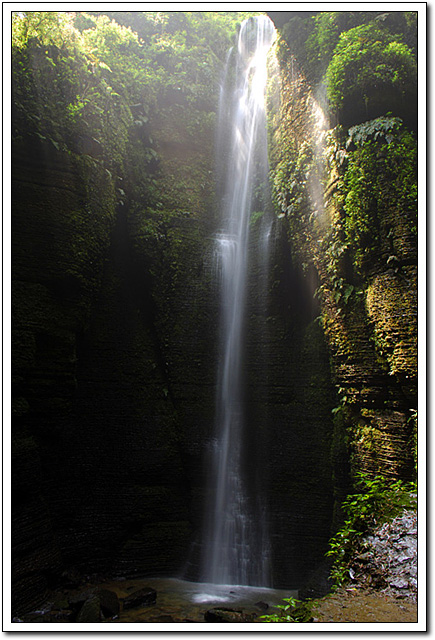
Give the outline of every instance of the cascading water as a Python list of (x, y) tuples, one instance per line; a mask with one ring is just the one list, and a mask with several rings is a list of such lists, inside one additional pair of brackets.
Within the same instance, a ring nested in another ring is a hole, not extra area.
[[(212, 496), (205, 540), (202, 575), (205, 581), (216, 584), (267, 585), (267, 552), (260, 500), (248, 492), (243, 472), (242, 442), (245, 429), (243, 359), (250, 218), (255, 197), (254, 192), (258, 190), (259, 170), (267, 171), (267, 161), (265, 107), (265, 92), (267, 76), (267, 55), (275, 34), (274, 26), (267, 16), (258, 16), (247, 20), (241, 26), (237, 48), (229, 57), (228, 64), (234, 65), (234, 75), (227, 69), (224, 77), (228, 79), (222, 90), (220, 101), (218, 151), (226, 160), (225, 172), (221, 175), (223, 227), (216, 239), (216, 253), (221, 286), (221, 351), (222, 355), (219, 370), (216, 416), (216, 434), (212, 448)], [(223, 141), (228, 141), (226, 152)], [(267, 181), (267, 174), (261, 178)]]

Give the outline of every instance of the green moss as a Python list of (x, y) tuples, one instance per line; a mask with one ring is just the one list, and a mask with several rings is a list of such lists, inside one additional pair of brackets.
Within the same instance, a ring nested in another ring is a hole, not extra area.
[(410, 49), (378, 24), (372, 23), (352, 28), (341, 34), (326, 73), (327, 93), (331, 106), (345, 111), (355, 109), (362, 112), (365, 105), (367, 119), (383, 114), (390, 110), (400, 115), (403, 101), (413, 101), (416, 97), (416, 61)]

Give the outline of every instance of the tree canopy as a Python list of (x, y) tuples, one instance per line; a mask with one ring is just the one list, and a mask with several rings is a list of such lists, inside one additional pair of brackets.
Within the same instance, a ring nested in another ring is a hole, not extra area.
[(95, 156), (99, 152), (110, 166), (119, 165), (124, 154), (130, 128), (147, 122), (151, 111), (161, 107), (164, 102), (177, 100), (200, 108), (214, 109), (220, 71), (228, 48), (240, 22), (248, 13), (240, 12), (85, 12), (13, 12), (12, 33), (13, 104), (13, 138), (31, 136), (50, 141), (55, 147), (73, 150), (92, 147)]

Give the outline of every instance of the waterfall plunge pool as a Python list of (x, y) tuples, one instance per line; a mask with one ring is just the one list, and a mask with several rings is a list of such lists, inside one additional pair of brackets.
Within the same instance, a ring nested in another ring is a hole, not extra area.
[(141, 579), (116, 580), (98, 585), (116, 592), (120, 600), (136, 590), (146, 587), (154, 589), (157, 593), (156, 604), (131, 610), (121, 611), (120, 616), (112, 622), (204, 622), (204, 615), (206, 611), (215, 607), (222, 607), (239, 610), (258, 616), (271, 613), (276, 605), (281, 604), (284, 598), (297, 597), (297, 590), (285, 589), (276, 589), (257, 587), (233, 585), (219, 585), (208, 583), (199, 583), (173, 578), (145, 578)]

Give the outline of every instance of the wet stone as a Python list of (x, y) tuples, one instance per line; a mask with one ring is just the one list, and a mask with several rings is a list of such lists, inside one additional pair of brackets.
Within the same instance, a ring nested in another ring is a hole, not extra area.
[(118, 615), (120, 610), (120, 605), (117, 594), (115, 592), (108, 589), (99, 589), (98, 594), (100, 601), (102, 614), (106, 617), (113, 617)]
[(146, 587), (135, 591), (126, 597), (123, 601), (123, 609), (125, 610), (134, 608), (150, 606), (156, 603), (157, 594), (154, 589)]
[(256, 618), (255, 614), (247, 614), (239, 610), (235, 610), (227, 608), (213, 608), (213, 609), (206, 611), (204, 615), (205, 622), (224, 622), (228, 623), (241, 622), (251, 622)]
[(100, 605), (100, 601), (98, 596), (93, 596), (84, 603), (77, 616), (76, 622), (81, 623), (93, 623), (100, 622), (101, 618)]
[(68, 596), (68, 605), (72, 608), (78, 609), (83, 606), (86, 601), (95, 595), (95, 591), (92, 589), (88, 589)]

